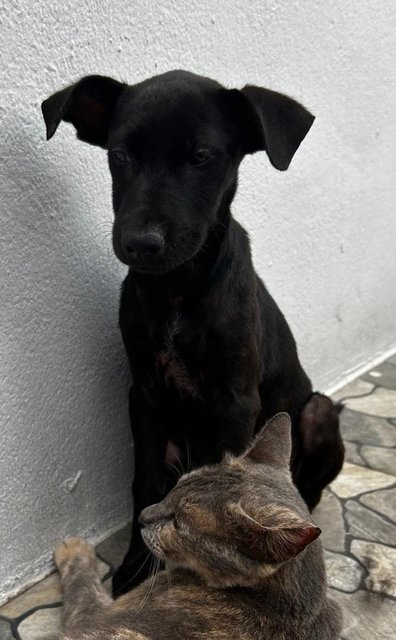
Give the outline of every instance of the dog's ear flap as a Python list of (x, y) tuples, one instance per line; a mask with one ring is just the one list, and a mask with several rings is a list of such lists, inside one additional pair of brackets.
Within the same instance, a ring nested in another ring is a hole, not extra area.
[(243, 132), (245, 147), (245, 153), (253, 153), (260, 150), (266, 150), (267, 154), (272, 165), (279, 170), (286, 170), (299, 146), (311, 127), (315, 118), (310, 112), (297, 102), (288, 96), (263, 88), (247, 85), (241, 91), (231, 90), (234, 95), (233, 99), (235, 106), (238, 102), (238, 118)]
[(106, 76), (91, 75), (83, 78), (76, 83), (52, 95), (42, 103), (41, 107), (47, 130), (47, 141), (54, 135), (61, 121), (71, 122), (76, 128), (78, 138), (86, 142), (106, 148), (107, 144), (110, 121), (116, 104), (121, 92), (126, 85)]

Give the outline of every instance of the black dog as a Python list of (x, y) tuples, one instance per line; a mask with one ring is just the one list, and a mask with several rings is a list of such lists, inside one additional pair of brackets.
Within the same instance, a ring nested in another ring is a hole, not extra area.
[(294, 444), (293, 475), (297, 486), (311, 509), (318, 503), (323, 488), (337, 475), (343, 463), (343, 446), (339, 433), (338, 412), (329, 398), (312, 392), (311, 384), (299, 362), (295, 343), (284, 317), (254, 271), (247, 234), (231, 216), (230, 206), (236, 190), (238, 166), (245, 155), (265, 149), (273, 166), (285, 171), (315, 118), (292, 98), (252, 85), (240, 90), (227, 90), (215, 81), (178, 70), (130, 86), (102, 76), (89, 76), (48, 98), (42, 106), (49, 139), (53, 136), (61, 120), (72, 122), (81, 140), (107, 148), (113, 183), (114, 226), (113, 239), (115, 254), (130, 268), (121, 293), (120, 325), (134, 380), (130, 395), (130, 408), (135, 447), (135, 461), (133, 538), (129, 552), (114, 578), (114, 593), (124, 592), (148, 575), (149, 562), (139, 571), (145, 555), (137, 516), (143, 508), (162, 499), (176, 481), (173, 473), (176, 460), (191, 467), (218, 461), (226, 450), (239, 453), (266, 419), (279, 411), (286, 411), (292, 416)]

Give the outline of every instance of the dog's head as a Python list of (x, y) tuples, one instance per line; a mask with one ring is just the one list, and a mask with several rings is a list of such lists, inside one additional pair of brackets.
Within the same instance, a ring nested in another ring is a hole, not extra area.
[(211, 233), (220, 233), (227, 221), (230, 203), (235, 193), (238, 167), (244, 155), (265, 149), (271, 162), (279, 170), (286, 170), (294, 154), (313, 123), (314, 117), (302, 106), (287, 96), (258, 87), (248, 86), (241, 90), (229, 90), (212, 80), (182, 71), (172, 71), (132, 86), (101, 76), (87, 76), (71, 86), (56, 93), (43, 102), (42, 109), (47, 128), (47, 140), (53, 136), (61, 120), (72, 122), (81, 140), (107, 149), (113, 184), (113, 201), (115, 216), (113, 235), (114, 250), (119, 259), (137, 271), (152, 272), (170, 271), (192, 260), (205, 246)]

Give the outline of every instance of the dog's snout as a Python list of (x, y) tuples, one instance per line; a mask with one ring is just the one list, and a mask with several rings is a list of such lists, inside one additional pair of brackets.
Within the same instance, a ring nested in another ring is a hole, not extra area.
[(148, 258), (159, 256), (163, 252), (164, 246), (164, 237), (160, 232), (156, 232), (139, 233), (133, 233), (125, 234), (123, 238), (123, 246), (125, 251), (128, 256), (138, 256)]

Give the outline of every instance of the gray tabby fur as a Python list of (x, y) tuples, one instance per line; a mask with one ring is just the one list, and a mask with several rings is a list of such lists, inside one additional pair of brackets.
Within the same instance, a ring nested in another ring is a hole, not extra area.
[(320, 533), (292, 481), (289, 470), (291, 443), (289, 416), (278, 413), (261, 431), (248, 451), (240, 457), (227, 456), (220, 464), (196, 470), (184, 476), (162, 502), (147, 508), (141, 514), (144, 541), (157, 557), (166, 561), (167, 568), (115, 601), (104, 590), (98, 574), (94, 549), (77, 537), (66, 541), (56, 551), (55, 558), (61, 578), (64, 597), (64, 631), (58, 640), (231, 640), (331, 640), (339, 638), (342, 617), (338, 605), (328, 597), (322, 547), (318, 537)]

